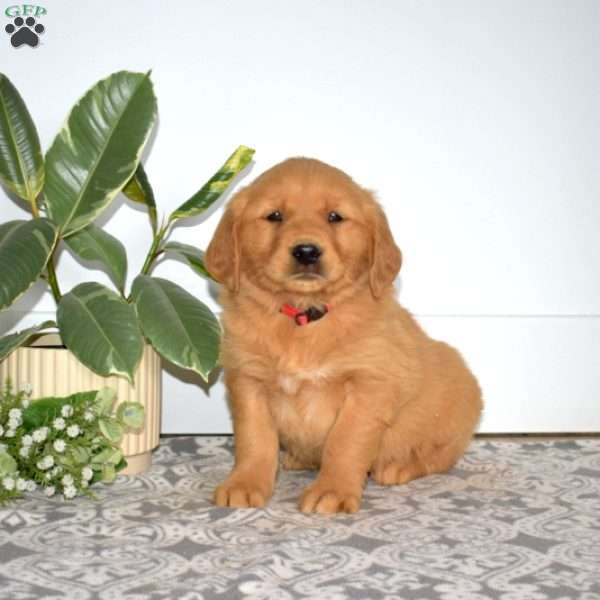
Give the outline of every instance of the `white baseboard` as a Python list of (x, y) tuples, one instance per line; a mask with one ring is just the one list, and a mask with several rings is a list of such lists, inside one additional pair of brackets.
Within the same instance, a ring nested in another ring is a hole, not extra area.
[[(486, 406), (480, 429), (484, 433), (519, 433), (600, 432), (600, 315), (543, 316), (448, 315), (442, 316), (428, 315), (417, 318), (431, 336), (446, 341), (459, 349), (480, 381), (484, 394)], [(204, 385), (199, 377), (169, 366), (163, 373), (163, 433), (231, 433), (231, 423), (225, 399), (225, 391), (220, 377), (209, 387)], [(19, 329), (49, 317), (47, 313), (28, 314), (21, 320), (6, 311), (0, 321), (0, 331), (6, 331), (6, 324), (19, 322)]]

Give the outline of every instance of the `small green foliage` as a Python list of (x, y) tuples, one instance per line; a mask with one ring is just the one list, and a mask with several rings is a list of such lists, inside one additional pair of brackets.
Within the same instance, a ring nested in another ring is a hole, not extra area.
[(21, 497), (24, 493), (42, 489), (48, 497), (59, 493), (68, 500), (82, 493), (92, 497), (89, 487), (99, 481), (110, 483), (127, 464), (118, 445), (125, 431), (134, 425), (136, 429), (143, 425), (144, 415), (143, 407), (138, 403), (126, 402), (113, 411), (116, 398), (114, 391), (108, 388), (78, 393), (65, 397), (47, 397), (32, 401), (25, 391), (14, 392), (8, 381), (0, 392), (0, 504)]
[(102, 416), (110, 414), (116, 398), (116, 394), (114, 390), (110, 388), (106, 387), (101, 389), (96, 392), (96, 398), (95, 400), (97, 415)]
[(99, 428), (102, 433), (111, 443), (118, 444), (121, 440), (123, 436), (123, 428), (120, 423), (113, 419), (107, 418), (100, 418), (98, 421)]
[(0, 476), (4, 476), (10, 474), (15, 473), (17, 469), (17, 464), (13, 457), (9, 455), (6, 451), (0, 451)]
[(117, 419), (126, 426), (132, 429), (138, 429), (142, 427), (144, 423), (144, 412), (139, 403), (133, 402), (124, 402), (119, 405), (116, 414)]
[(79, 407), (91, 404), (98, 393), (94, 391), (76, 393), (67, 397), (47, 397), (36, 401), (30, 404), (23, 413), (24, 426), (30, 430), (37, 427), (41, 427), (45, 424), (60, 416), (64, 406), (69, 405), (75, 407)]

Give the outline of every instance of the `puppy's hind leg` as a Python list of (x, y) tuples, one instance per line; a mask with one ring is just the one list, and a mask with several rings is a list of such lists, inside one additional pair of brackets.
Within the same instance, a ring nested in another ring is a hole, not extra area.
[(435, 342), (430, 347), (430, 371), (426, 385), (416, 402), (403, 408), (395, 424), (385, 431), (372, 471), (372, 479), (383, 485), (402, 484), (426, 475), (445, 472), (451, 469), (463, 455), (471, 440), (482, 410), (481, 391), (477, 382), (456, 350), (443, 343)]
[(452, 468), (460, 458), (464, 451), (463, 445), (449, 443), (444, 445), (432, 445), (428, 447), (415, 447), (396, 452), (392, 455), (379, 455), (371, 471), (371, 478), (380, 485), (399, 485), (407, 483), (415, 479), (436, 473), (446, 472)]

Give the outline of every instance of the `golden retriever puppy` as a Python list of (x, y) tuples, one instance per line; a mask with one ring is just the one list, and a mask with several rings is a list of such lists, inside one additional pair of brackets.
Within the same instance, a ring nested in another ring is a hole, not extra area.
[(456, 350), (446, 344), (430, 339), (395, 299), (393, 284), (401, 265), (401, 254), (394, 241), (385, 216), (373, 197), (342, 171), (316, 160), (294, 157), (272, 168), (235, 196), (224, 213), (205, 255), (207, 269), (221, 283), (224, 333), (221, 355), (234, 423), (235, 465), (229, 477), (214, 491), (216, 505), (234, 507), (263, 507), (273, 493), (281, 447), (283, 469), (319, 469), (317, 477), (302, 493), (299, 506), (303, 512), (357, 512), (368, 474), (380, 485), (402, 484), (422, 476), (449, 470), (464, 453), (483, 410), (479, 385)]

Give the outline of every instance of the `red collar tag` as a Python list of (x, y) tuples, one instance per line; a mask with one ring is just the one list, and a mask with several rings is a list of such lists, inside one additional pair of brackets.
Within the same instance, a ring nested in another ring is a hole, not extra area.
[(317, 308), (312, 306), (303, 311), (287, 303), (281, 307), (280, 312), (294, 319), (297, 325), (301, 326), (306, 325), (310, 322), (317, 320), (324, 316), (329, 311), (330, 307), (328, 304), (323, 305), (322, 308)]

